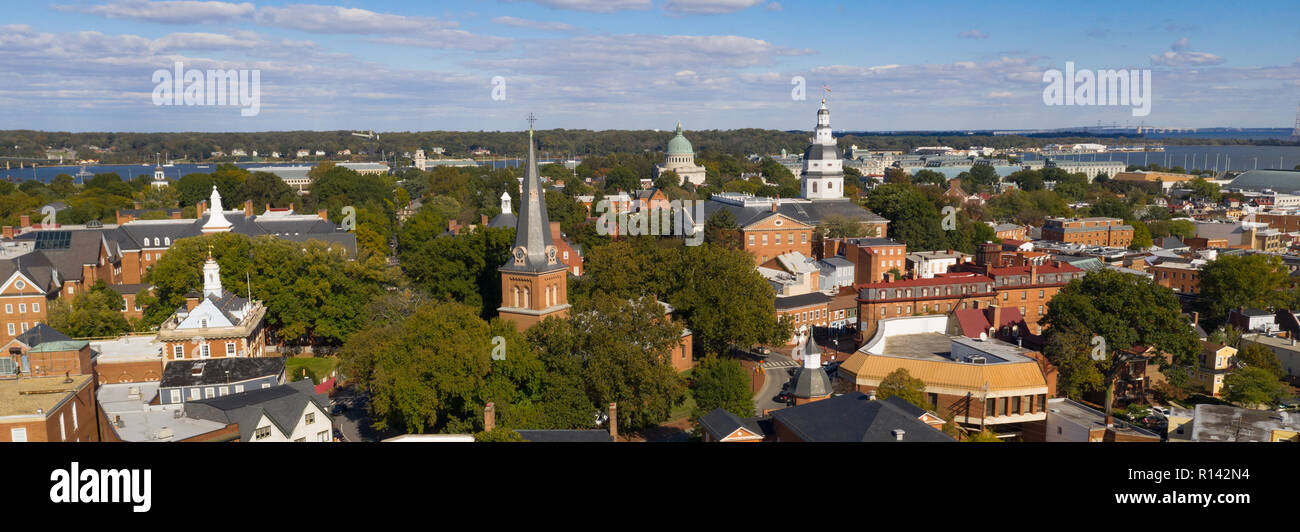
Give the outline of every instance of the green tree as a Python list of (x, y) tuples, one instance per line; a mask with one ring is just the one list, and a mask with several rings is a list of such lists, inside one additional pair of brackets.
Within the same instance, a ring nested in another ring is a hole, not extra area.
[(1276, 355), (1268, 348), (1260, 344), (1251, 342), (1247, 344), (1239, 350), (1236, 356), (1236, 360), (1250, 367), (1263, 369), (1274, 375), (1277, 378), (1281, 378), (1286, 375), (1286, 371), (1282, 366)]
[(750, 377), (740, 363), (733, 359), (720, 358), (714, 355), (709, 355), (698, 361), (692, 372), (693, 381), (691, 391), (696, 403), (696, 408), (692, 415), (692, 419), (696, 420), (717, 408), (722, 408), (742, 418), (753, 416), (755, 411)]
[(1003, 442), (1004, 440), (997, 437), (995, 433), (987, 429), (984, 429), (979, 432), (970, 435), (963, 441), (972, 442)]
[(1235, 404), (1249, 407), (1262, 406), (1275, 406), (1287, 397), (1287, 388), (1278, 378), (1275, 374), (1264, 368), (1252, 367), (1247, 367), (1235, 370), (1224, 378), (1224, 384), (1222, 392), (1224, 399)]
[(895, 395), (910, 403), (923, 409), (930, 410), (937, 407), (930, 404), (926, 397), (925, 390), (925, 382), (918, 378), (913, 378), (905, 368), (899, 368), (890, 373), (883, 378), (876, 390), (877, 398), (883, 400)]
[(121, 314), (125, 307), (124, 298), (112, 290), (101, 278), (93, 284), (90, 289), (76, 296), (70, 304), (62, 300), (53, 302), (48, 311), (49, 323), (51, 327), (73, 337), (101, 337), (116, 336), (131, 330), (128, 320)]
[(243, 182), (240, 196), (246, 200), (252, 200), (255, 213), (262, 213), (267, 205), (274, 207), (286, 207), (300, 203), (298, 195), (280, 178), (274, 174), (267, 172), (253, 172)]
[(501, 427), (490, 431), (481, 431), (474, 434), (474, 438), (475, 442), (527, 442), (520, 433), (511, 429)]
[[(1144, 278), (1111, 270), (1099, 270), (1072, 281), (1049, 302), (1047, 315), (1042, 320), (1048, 331), (1045, 354), (1052, 363), (1062, 370), (1061, 381), (1094, 385), (1081, 388), (1095, 390), (1097, 386), (1104, 387), (1106, 415), (1110, 415), (1113, 407), (1114, 382), (1120, 371), (1131, 362), (1140, 358), (1145, 347), (1152, 347), (1170, 354), (1172, 365), (1191, 365), (1200, 349), (1200, 341), (1182, 316), (1178, 302), (1171, 290), (1154, 284)], [(1087, 365), (1086, 360), (1093, 360), (1094, 349), (1101, 360), (1093, 362), (1101, 376), (1100, 383), (1091, 377), (1080, 379), (1065, 373)], [(1098, 337), (1105, 342), (1094, 342), (1094, 337)]]
[(1204, 310), (1202, 315), (1211, 327), (1225, 322), (1229, 310), (1240, 307), (1273, 308), (1286, 304), (1288, 295), (1284, 289), (1288, 283), (1288, 274), (1279, 257), (1259, 254), (1245, 255), (1222, 255), (1203, 267), (1200, 275), (1201, 303)]
[(907, 244), (909, 250), (926, 251), (947, 248), (947, 239), (942, 228), (942, 216), (938, 208), (912, 185), (904, 183), (890, 183), (875, 188), (868, 193), (865, 206), (873, 212), (890, 220), (889, 230), (891, 238)]

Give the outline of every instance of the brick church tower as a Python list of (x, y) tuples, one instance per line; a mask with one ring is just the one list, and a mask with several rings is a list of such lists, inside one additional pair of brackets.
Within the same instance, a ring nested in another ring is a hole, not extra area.
[(515, 241), (507, 262), (500, 267), (502, 287), (502, 303), (498, 311), (501, 318), (512, 321), (522, 331), (549, 317), (566, 317), (570, 306), (567, 302), (567, 267), (557, 256), (557, 248), (553, 244), (539, 173), (537, 167), (532, 128), (530, 124), (528, 159), (516, 227)]

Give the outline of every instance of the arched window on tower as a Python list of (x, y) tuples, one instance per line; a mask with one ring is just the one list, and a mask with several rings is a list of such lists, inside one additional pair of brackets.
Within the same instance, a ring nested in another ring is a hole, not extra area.
[(513, 306), (519, 309), (520, 303), (520, 290), (518, 286), (513, 287)]
[(523, 307), (526, 308), (530, 306), (530, 298), (529, 289), (525, 287), (523, 290)]

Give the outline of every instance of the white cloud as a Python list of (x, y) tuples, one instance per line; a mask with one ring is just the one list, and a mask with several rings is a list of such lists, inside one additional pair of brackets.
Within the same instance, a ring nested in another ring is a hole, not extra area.
[(418, 17), (379, 13), (363, 9), (309, 4), (295, 4), (282, 7), (263, 7), (257, 10), (256, 19), (259, 24), (316, 33), (333, 34), (370, 34), (407, 33), (455, 27), (456, 23), (443, 21), (433, 17)]
[(688, 14), (719, 14), (737, 12), (759, 4), (764, 0), (667, 0), (663, 10), (671, 13)]
[(601, 13), (611, 13), (623, 10), (644, 10), (652, 7), (651, 0), (503, 0), (510, 3), (531, 2), (557, 9), (561, 9)]
[(1015, 96), (1012, 92), (1008, 91), (989, 91), (985, 96), (986, 98), (997, 99), (1005, 99), (1014, 98)]
[(375, 38), (373, 42), (392, 45), (439, 49), (456, 49), (482, 52), (507, 50), (511, 48), (513, 41), (508, 38), (473, 34), (464, 30), (436, 29), (409, 36), (398, 36)]
[(1149, 55), (1152, 65), (1172, 66), (1176, 67), (1183, 66), (1210, 66), (1224, 63), (1223, 58), (1212, 53), (1189, 51), (1188, 37), (1184, 37), (1171, 44), (1171, 50), (1160, 54)]
[(958, 34), (958, 37), (962, 38), (975, 39), (988, 39), (988, 34), (980, 31), (976, 29), (972, 29)]
[(540, 30), (544, 31), (567, 32), (577, 31), (577, 27), (561, 22), (537, 21), (509, 16), (500, 16), (492, 19), (492, 22), (499, 24), (516, 27)]
[(127, 19), (163, 23), (190, 23), (223, 22), (250, 16), (255, 10), (253, 3), (235, 3), (216, 1), (172, 0), (153, 1), (145, 0), (124, 0), (107, 4), (88, 6), (51, 5), (54, 10), (69, 12), (79, 12), (101, 16), (112, 19)]
[(781, 11), (784, 7), (778, 2), (771, 2), (764, 7), (765, 11)]

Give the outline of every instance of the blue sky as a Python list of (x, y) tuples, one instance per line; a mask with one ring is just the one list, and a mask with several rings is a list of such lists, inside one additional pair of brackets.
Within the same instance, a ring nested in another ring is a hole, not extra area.
[[(0, 33), (0, 128), (59, 131), (474, 130), (518, 130), (529, 112), (538, 114), (538, 128), (669, 129), (680, 119), (687, 129), (773, 128), (810, 130), (823, 83), (831, 88), (832, 125), (838, 130), (907, 130), (1066, 127), (1100, 122), (1169, 127), (1291, 127), (1300, 97), (1300, 6), (1293, 1), (1211, 2), (1088, 2), (1086, 10), (1051, 2), (923, 2), (720, 0), (517, 0), (325, 2), (238, 1), (58, 0), (8, 4)], [(1042, 102), (1044, 69), (1063, 69), (1068, 60), (1081, 69), (1151, 69), (1153, 78), (1151, 115), (1137, 118), (1123, 106), (1049, 107)], [(177, 62), (199, 69), (258, 69), (262, 75), (261, 112), (245, 118), (233, 107), (154, 106), (152, 74)], [(794, 75), (807, 81), (807, 101), (790, 98)], [(505, 100), (493, 100), (493, 77), (505, 79)]]

